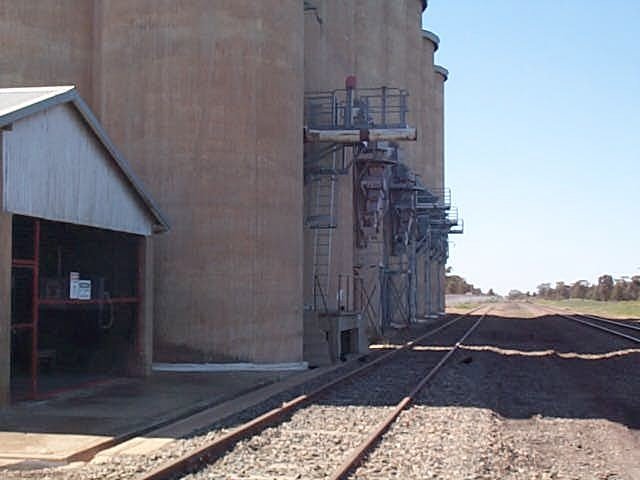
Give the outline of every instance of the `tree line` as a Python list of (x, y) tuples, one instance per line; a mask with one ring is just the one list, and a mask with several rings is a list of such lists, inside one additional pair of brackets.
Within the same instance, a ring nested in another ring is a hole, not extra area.
[(557, 282), (553, 288), (550, 283), (544, 283), (539, 285), (535, 294), (538, 298), (557, 300), (573, 298), (582, 299), (589, 299), (601, 301), (609, 301), (640, 300), (640, 275), (615, 279), (610, 275), (606, 274), (599, 277), (597, 283), (592, 284), (585, 280), (579, 280), (572, 284), (567, 284), (564, 282)]
[[(481, 288), (476, 288), (473, 284), (469, 283), (462, 277), (458, 275), (452, 274), (446, 276), (445, 293), (448, 294), (464, 294), (483, 295)], [(492, 289), (488, 290), (487, 295), (495, 295)], [(449, 273), (450, 269), (446, 272)]]

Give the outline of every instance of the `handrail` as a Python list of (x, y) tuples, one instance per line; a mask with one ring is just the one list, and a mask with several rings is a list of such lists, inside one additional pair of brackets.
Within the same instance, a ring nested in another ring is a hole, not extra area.
[(306, 92), (304, 100), (304, 120), (307, 127), (321, 130), (350, 129), (366, 129), (407, 128), (408, 92), (402, 89), (384, 86), (379, 88), (347, 89), (342, 89), (320, 92)]

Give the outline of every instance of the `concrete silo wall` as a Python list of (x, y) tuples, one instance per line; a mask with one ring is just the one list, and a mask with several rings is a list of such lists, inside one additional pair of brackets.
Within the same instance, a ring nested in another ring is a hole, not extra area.
[(433, 106), (434, 110), (433, 114), (434, 124), (434, 142), (435, 154), (434, 163), (435, 169), (433, 173), (433, 178), (435, 178), (438, 186), (442, 187), (444, 184), (444, 93), (444, 85), (448, 75), (447, 69), (436, 65), (434, 73), (434, 92), (433, 97), (434, 101)]
[(99, 114), (117, 144), (121, 146), (167, 214), (173, 227), (170, 233), (157, 238), (155, 270), (155, 361), (230, 361), (281, 362), (302, 360), (302, 143), (303, 51), (303, 7), (299, 0), (249, 1), (110, 0), (99, 5), (101, 47), (96, 102)]
[[(433, 117), (434, 121), (434, 132), (435, 168), (433, 176), (441, 187), (444, 185), (444, 144), (445, 140), (444, 133), (444, 85), (448, 75), (447, 70), (442, 67), (436, 65), (434, 68), (434, 84), (433, 95), (434, 101), (433, 105), (434, 109)], [(445, 275), (445, 264), (433, 264), (434, 272), (434, 282), (438, 282), (439, 287), (432, 290), (434, 295), (433, 304), (438, 311), (444, 311), (445, 304), (444, 299)]]
[[(306, 92), (325, 91), (344, 88), (346, 76), (353, 73), (354, 55), (353, 35), (354, 31), (353, 21), (356, 3), (333, 0), (314, 1), (321, 24), (312, 12), (305, 15), (304, 87)], [(337, 228), (332, 231), (331, 258), (329, 268), (329, 287), (326, 293), (329, 309), (337, 309), (336, 293), (338, 288), (338, 275), (352, 275), (354, 232), (353, 227), (354, 217), (352, 203), (353, 188), (351, 174), (337, 176), (335, 213), (337, 220)], [(313, 269), (314, 257), (314, 230), (305, 228), (304, 282), (304, 302), (309, 308), (314, 302), (314, 273)], [(312, 200), (313, 193), (311, 185), (307, 184), (305, 188), (307, 196), (307, 207)]]
[(40, 0), (0, 1), (0, 43), (1, 47), (0, 62), (0, 86), (7, 87), (42, 86), (47, 85), (75, 85), (85, 98), (90, 99), (92, 92), (91, 86), (92, 78), (91, 68), (93, 36), (92, 32), (93, 20), (93, 2), (73, 0), (50, 0), (45, 3)]
[[(420, 97), (420, 135), (419, 142), (422, 148), (422, 162), (418, 171), (425, 186), (435, 191), (440, 189), (443, 185), (435, 173), (438, 169), (438, 162), (442, 160), (437, 157), (435, 143), (435, 128), (437, 121), (435, 117), (435, 98), (434, 85), (435, 81), (434, 70), (434, 56), (438, 43), (438, 38), (430, 32), (423, 30), (422, 35), (421, 64), (421, 87), (419, 91)], [(425, 255), (424, 253), (418, 257), (416, 262), (417, 270), (416, 274), (417, 284), (416, 298), (417, 316), (422, 317), (428, 314), (426, 310), (427, 300), (427, 289)]]

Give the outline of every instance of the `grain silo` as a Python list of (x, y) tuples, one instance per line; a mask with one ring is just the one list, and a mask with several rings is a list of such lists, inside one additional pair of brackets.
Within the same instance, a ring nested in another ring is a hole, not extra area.
[(159, 362), (300, 362), (302, 358), (302, 227), (302, 169), (303, 9), (300, 1), (257, 2), (253, 1), (213, 2), (206, 0), (188, 2), (115, 0), (98, 4), (95, 14), (99, 46), (95, 103), (103, 121), (131, 158), (173, 222), (173, 232), (156, 244), (155, 360)]

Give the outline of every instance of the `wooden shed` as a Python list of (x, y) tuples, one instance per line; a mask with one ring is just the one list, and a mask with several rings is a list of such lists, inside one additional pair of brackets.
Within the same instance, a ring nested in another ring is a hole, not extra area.
[(34, 398), (62, 389), (123, 375), (144, 375), (150, 371), (152, 352), (152, 251), (150, 237), (169, 228), (166, 220), (74, 87), (0, 88), (0, 399), (0, 405), (12, 398)]

